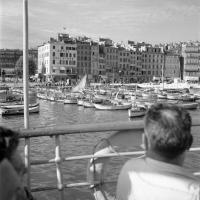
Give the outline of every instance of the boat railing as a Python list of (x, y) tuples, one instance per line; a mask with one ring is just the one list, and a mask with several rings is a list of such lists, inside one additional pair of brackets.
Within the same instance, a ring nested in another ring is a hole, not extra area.
[[(67, 162), (77, 160), (88, 159), (100, 157), (109, 157), (130, 156), (134, 156), (143, 155), (144, 151), (121, 152), (111, 153), (103, 155), (83, 155), (64, 157), (61, 156), (61, 141), (60, 137), (64, 135), (78, 134), (91, 133), (100, 133), (118, 131), (128, 131), (132, 130), (134, 135), (134, 131), (143, 131), (143, 121), (130, 121), (126, 122), (115, 122), (105, 123), (89, 124), (71, 125), (67, 125), (65, 128), (53, 129), (48, 128), (44, 129), (20, 129), (20, 138), (25, 140), (24, 152), (25, 160), (25, 164), (27, 168), (27, 184), (29, 188), (32, 192), (36, 192), (52, 190), (58, 190), (60, 194), (60, 199), (63, 200), (64, 198), (64, 188), (83, 187), (89, 187), (91, 183), (86, 181), (82, 182), (66, 184), (64, 183), (63, 178), (62, 166), (63, 162)], [(54, 162), (56, 168), (57, 180), (57, 186), (51, 186), (47, 185), (36, 187), (31, 187), (31, 165), (46, 165)], [(31, 138), (42, 137), (46, 137), (48, 136), (52, 137), (55, 141), (55, 157), (51, 159), (35, 160), (31, 160), (30, 156), (31, 154), (31, 150), (30, 146), (31, 142)], [(193, 119), (193, 126), (200, 126), (200, 121), (197, 119)], [(191, 148), (190, 151), (200, 151), (200, 147), (196, 148)], [(108, 181), (104, 184), (112, 183), (115, 181)], [(200, 175), (200, 172), (196, 172), (195, 175)]]

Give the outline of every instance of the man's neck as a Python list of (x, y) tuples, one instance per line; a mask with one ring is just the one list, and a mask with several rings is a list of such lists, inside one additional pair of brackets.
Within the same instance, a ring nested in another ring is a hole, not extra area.
[(147, 151), (146, 154), (146, 156), (155, 160), (162, 161), (160, 162), (165, 162), (167, 163), (176, 165), (181, 166), (183, 165), (184, 158), (184, 154), (176, 157), (172, 159), (171, 159), (164, 157), (157, 153), (152, 151)]

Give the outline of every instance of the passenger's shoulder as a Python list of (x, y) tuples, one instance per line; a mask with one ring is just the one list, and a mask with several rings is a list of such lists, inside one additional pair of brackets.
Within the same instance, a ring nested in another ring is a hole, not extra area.
[(129, 160), (125, 163), (125, 164), (123, 168), (126, 169), (135, 169), (143, 167), (145, 164), (145, 159), (143, 158), (133, 158)]

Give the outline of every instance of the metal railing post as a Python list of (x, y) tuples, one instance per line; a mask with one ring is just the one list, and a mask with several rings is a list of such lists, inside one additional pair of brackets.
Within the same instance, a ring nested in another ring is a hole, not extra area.
[(60, 136), (55, 136), (55, 160), (56, 166), (57, 182), (57, 187), (60, 192), (60, 199), (63, 200), (64, 200), (64, 190), (63, 179), (61, 167), (62, 158), (61, 157), (60, 141)]

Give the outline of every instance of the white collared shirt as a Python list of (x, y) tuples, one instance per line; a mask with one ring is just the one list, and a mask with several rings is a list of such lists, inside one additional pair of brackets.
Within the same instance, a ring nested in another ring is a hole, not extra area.
[(191, 173), (182, 167), (175, 165), (170, 164), (152, 159), (145, 157), (147, 158), (133, 159), (129, 160), (123, 167), (121, 171), (118, 179), (117, 190), (117, 200), (200, 200), (200, 183), (198, 179)]

